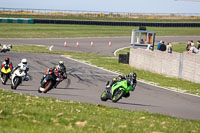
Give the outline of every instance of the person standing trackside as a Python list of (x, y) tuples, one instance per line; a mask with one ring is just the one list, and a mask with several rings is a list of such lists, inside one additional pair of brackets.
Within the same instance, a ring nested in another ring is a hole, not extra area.
[(197, 43), (198, 46), (197, 47), (198, 50), (200, 50), (200, 40), (198, 40)]
[(186, 50), (189, 51), (191, 46), (191, 44), (193, 41), (192, 40), (188, 40), (188, 41), (186, 45)]
[(172, 53), (172, 43), (170, 41), (168, 44), (167, 42), (167, 46), (166, 50), (168, 53)]

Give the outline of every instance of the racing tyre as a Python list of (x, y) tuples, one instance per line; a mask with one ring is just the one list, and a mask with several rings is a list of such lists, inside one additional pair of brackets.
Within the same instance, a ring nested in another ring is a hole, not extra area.
[(53, 82), (52, 81), (48, 81), (47, 83), (46, 81), (45, 87), (43, 93), (46, 93), (53, 88)]
[(42, 93), (42, 91), (40, 91), (40, 86), (38, 89), (39, 94), (40, 93)]
[(11, 84), (11, 89), (14, 89), (15, 90), (18, 86), (20, 83), (20, 78), (18, 77), (17, 76), (14, 80), (14, 84), (15, 85)]
[(107, 101), (109, 99), (108, 95), (106, 91), (104, 91), (101, 95), (101, 97), (100, 97), (102, 101)]
[(124, 91), (122, 90), (118, 89), (113, 93), (112, 102), (116, 103), (117, 101), (121, 99), (124, 94)]
[(2, 76), (3, 79), (2, 84), (5, 85), (6, 85), (6, 83), (8, 79), (8, 75), (7, 74), (3, 74), (3, 78)]

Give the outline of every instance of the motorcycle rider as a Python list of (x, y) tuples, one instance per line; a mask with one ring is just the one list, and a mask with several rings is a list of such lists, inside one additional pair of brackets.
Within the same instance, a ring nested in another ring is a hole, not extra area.
[(66, 69), (66, 68), (63, 61), (59, 61), (58, 65), (56, 65), (55, 70), (56, 68), (58, 72), (58, 76), (56, 80), (57, 81), (55, 87), (54, 85), (55, 89), (57, 86), (62, 80), (67, 78)]
[[(13, 67), (12, 63), (9, 58), (10, 57), (6, 57), (4, 61), (1, 66), (1, 69), (6, 66), (10, 67), (10, 68), (12, 72)], [(1, 73), (1, 79), (3, 77), (3, 73)]]
[(23, 70), (25, 73), (25, 79), (23, 80), (28, 81), (29, 79), (28, 73), (29, 71), (29, 66), (27, 60), (28, 59), (23, 58), (25, 59), (22, 59), (20, 63), (15, 67), (12, 73), (16, 70), (19, 69)]
[[(56, 67), (50, 68), (46, 71), (53, 73), (54, 73), (54, 74), (56, 77), (56, 83), (54, 87), (56, 88), (57, 86), (62, 80), (67, 78), (66, 69), (66, 68), (63, 61), (59, 61), (58, 65), (54, 66)], [(43, 88), (45, 87), (45, 84), (42, 84), (41, 83), (41, 88)], [(44, 79), (44, 78), (48, 78), (48, 76), (47, 76), (43, 78), (42, 77), (41, 82), (42, 83), (42, 82)], [(42, 91), (43, 89), (40, 90)]]
[[(110, 92), (112, 85), (119, 81), (126, 80), (127, 80), (127, 84), (128, 86), (132, 86), (132, 90), (130, 91), (134, 91), (137, 84), (137, 79), (136, 81), (137, 76), (136, 72), (130, 72), (130, 74), (128, 75), (120, 75), (112, 80), (111, 84), (109, 86), (109, 82), (108, 82), (106, 87), (109, 91)], [(124, 97), (129, 97), (130, 95), (129, 91)]]

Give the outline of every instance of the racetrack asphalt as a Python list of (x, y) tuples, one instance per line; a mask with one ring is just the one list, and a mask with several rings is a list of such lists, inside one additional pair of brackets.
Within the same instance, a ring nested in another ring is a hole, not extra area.
[[(0, 53), (0, 61), (2, 62), (5, 57), (10, 57), (13, 62), (15, 66), (19, 63), (22, 58), (27, 58), (30, 65), (30, 70), (31, 80), (26, 82), (19, 86), (15, 92), (47, 97), (54, 97), (58, 99), (67, 100), (71, 100), (79, 102), (83, 102), (95, 104), (101, 104), (121, 108), (123, 109), (147, 111), (151, 113), (157, 113), (164, 114), (184, 119), (200, 120), (200, 97), (194, 96), (189, 95), (171, 91), (157, 87), (147, 84), (139, 82), (134, 92), (131, 92), (131, 96), (128, 98), (122, 98), (118, 103), (112, 103), (111, 101), (103, 102), (100, 99), (100, 95), (104, 90), (106, 82), (116, 76), (117, 74), (84, 64), (58, 55), (47, 54), (29, 53), (22, 53), (8, 52), (6, 53)], [(46, 68), (55, 66), (59, 60), (64, 60), (67, 67), (68, 76), (70, 80), (67, 81), (70, 85), (66, 87), (67, 83), (65, 81), (59, 84), (57, 88), (50, 91), (46, 94), (41, 94), (37, 92), (37, 89), (40, 85), (40, 80), (45, 72)], [(25, 45), (27, 41), (27, 44), (36, 44), (41, 45), (49, 39), (15, 39), (19, 41), (21, 40)], [(55, 41), (54, 44), (60, 45), (63, 50), (63, 43), (65, 39), (51, 39)], [(122, 41), (123, 44), (115, 48), (127, 46), (123, 41), (128, 38), (113, 38), (117, 40), (112, 42), (117, 42), (118, 39)], [(2, 86), (4, 85), (0, 84), (0, 88), (11, 90), (10, 87), (10, 81), (8, 81), (8, 85)], [(95, 47), (95, 42), (94, 45), (92, 48), (97, 54), (99, 51), (99, 47)], [(112, 50), (110, 48), (110, 55), (116, 49), (111, 46)], [(111, 38), (106, 38), (103, 42), (107, 42)], [(91, 40), (91, 38), (80, 38), (86, 40)], [(104, 48), (100, 49), (103, 53)], [(184, 38), (186, 41), (190, 39)], [(71, 39), (75, 41), (77, 39)], [(0, 42), (2, 42), (1, 38)], [(27, 40), (31, 40), (30, 42)], [(96, 38), (101, 39), (103, 38)], [(92, 38), (95, 41), (96, 40)]]
[[(0, 37), (0, 43), (5, 44), (11, 44), (16, 45), (20, 44), (31, 45), (41, 45), (54, 46), (52, 50), (59, 51), (78, 52), (87, 53), (91, 53), (107, 55), (113, 55), (115, 51), (116, 50), (120, 48), (130, 46), (131, 40), (131, 38), (129, 37), (96, 37), (98, 38), (92, 37), (94, 38), (45, 38), (32, 38), (28, 39), (16, 38), (9, 39), (3, 38), (1, 39)], [(185, 42), (185, 44), (188, 40), (192, 40), (195, 42), (198, 40), (200, 40), (200, 36), (184, 36), (186, 37), (178, 36), (157, 36), (156, 38), (156, 42), (155, 44), (161, 40), (165, 41), (166, 42), (174, 42), (172, 43), (179, 42)], [(67, 46), (68, 47), (64, 47), (64, 43), (66, 40)], [(76, 47), (77, 42), (79, 43), (79, 47)], [(91, 48), (91, 41), (93, 41), (93, 45)], [(111, 48), (109, 45), (109, 41), (111, 41)]]

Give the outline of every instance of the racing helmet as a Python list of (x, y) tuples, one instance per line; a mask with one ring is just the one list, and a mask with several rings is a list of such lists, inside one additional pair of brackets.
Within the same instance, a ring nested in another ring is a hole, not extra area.
[(59, 65), (62, 65), (60, 66), (64, 65), (64, 61), (59, 61)]
[(27, 64), (27, 58), (26, 60), (25, 58), (21, 60), (22, 65), (23, 64)]
[(5, 60), (6, 64), (9, 64), (9, 57), (6, 57)]
[(60, 65), (56, 65), (56, 68), (58, 72), (61, 72), (62, 71), (62, 67)]
[(136, 72), (131, 72), (129, 75), (129, 77), (136, 80), (137, 76)]
[(64, 61), (59, 61), (58, 67), (59, 66), (62, 72), (62, 70), (63, 70), (65, 66), (64, 65)]

